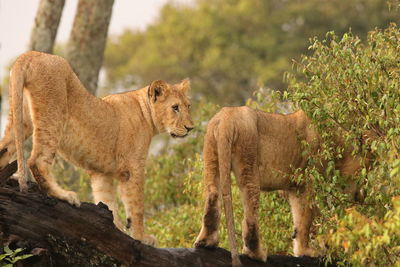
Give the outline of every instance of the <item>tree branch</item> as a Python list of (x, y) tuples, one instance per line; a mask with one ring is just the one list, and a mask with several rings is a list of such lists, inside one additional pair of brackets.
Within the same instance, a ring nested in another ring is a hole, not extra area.
[[(3, 181), (3, 185), (0, 189), (0, 230), (3, 245), (12, 240), (24, 240), (19, 242), (29, 249), (33, 249), (46, 252), (47, 263), (39, 266), (117, 266), (121, 264), (128, 266), (229, 266), (231, 262), (230, 253), (222, 248), (210, 249), (178, 248), (156, 248), (142, 244), (141, 242), (133, 239), (116, 228), (113, 223), (112, 214), (104, 204), (82, 203), (81, 207), (77, 208), (63, 201), (51, 198), (42, 193), (35, 183), (30, 183), (28, 192), (19, 192), (17, 182), (11, 179), (4, 183), (5, 177), (17, 169), (14, 161), (0, 171), (0, 181)], [(241, 259), (244, 266), (324, 266), (323, 262), (317, 258), (303, 257), (299, 258), (288, 256), (270, 256), (267, 263), (255, 262), (242, 254)], [(23, 261), (23, 266), (35, 266), (34, 262), (44, 255), (30, 258)]]

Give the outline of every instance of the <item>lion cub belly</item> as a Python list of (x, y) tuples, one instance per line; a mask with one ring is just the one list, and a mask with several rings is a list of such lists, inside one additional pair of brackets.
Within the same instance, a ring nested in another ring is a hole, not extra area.
[[(59, 152), (63, 158), (80, 167), (87, 170), (106, 173), (115, 171), (116, 167), (114, 152), (106, 142), (100, 142), (102, 136), (93, 133), (87, 132), (83, 129), (79, 131), (77, 127), (66, 127), (66, 128), (60, 141)], [(75, 123), (68, 123), (67, 126), (71, 126)]]
[(291, 177), (297, 168), (301, 167), (303, 161), (300, 148), (297, 146), (286, 147), (281, 145), (283, 143), (279, 142), (275, 143), (271, 142), (272, 143), (262, 143), (262, 148), (259, 153), (259, 164), (258, 164), (261, 189), (265, 191), (282, 190), (289, 189), (294, 185), (291, 181)]
[(260, 184), (261, 190), (266, 191), (283, 190), (287, 189), (291, 187), (290, 175), (284, 171), (279, 169), (274, 168), (271, 166), (267, 164), (268, 165), (261, 165), (259, 166), (259, 170)]

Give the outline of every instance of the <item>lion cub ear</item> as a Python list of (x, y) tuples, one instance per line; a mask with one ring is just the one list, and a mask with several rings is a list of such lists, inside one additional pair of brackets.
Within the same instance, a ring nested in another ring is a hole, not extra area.
[(148, 97), (154, 102), (156, 102), (158, 98), (164, 95), (166, 90), (167, 90), (167, 83), (161, 80), (155, 80), (157, 81), (153, 81), (148, 88)]
[(189, 78), (185, 78), (185, 79), (181, 81), (178, 85), (178, 86), (182, 91), (183, 92), (186, 94), (190, 89), (191, 88), (190, 85), (190, 80)]

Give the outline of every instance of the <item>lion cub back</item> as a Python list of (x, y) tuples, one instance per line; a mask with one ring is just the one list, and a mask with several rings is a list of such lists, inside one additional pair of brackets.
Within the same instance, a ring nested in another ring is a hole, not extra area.
[(304, 141), (310, 144), (310, 153), (318, 148), (319, 138), (316, 132), (312, 127), (311, 122), (303, 111), (298, 111), (294, 113), (285, 115), (269, 113), (243, 106), (244, 107), (226, 107), (222, 109), (210, 120), (204, 142), (204, 154), (213, 151), (216, 155), (226, 149), (220, 147), (218, 143), (222, 142), (226, 142), (225, 146), (229, 146), (232, 156), (230, 164), (233, 172), (237, 166), (237, 160), (244, 157), (243, 153), (247, 154), (249, 150), (256, 148), (257, 153), (252, 160), (257, 161), (259, 178), (261, 182), (261, 188), (266, 191), (284, 189), (290, 185), (290, 175), (298, 168), (303, 168), (306, 163), (307, 155), (303, 153), (304, 147), (302, 143)]

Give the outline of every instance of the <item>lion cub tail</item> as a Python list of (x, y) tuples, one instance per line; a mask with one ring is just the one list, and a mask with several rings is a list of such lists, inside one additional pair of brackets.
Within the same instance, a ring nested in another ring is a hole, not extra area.
[(232, 266), (236, 267), (238, 266), (242, 266), (240, 260), (238, 252), (236, 245), (234, 227), (234, 221), (232, 201), (231, 182), (231, 168), (232, 154), (233, 128), (232, 124), (222, 122), (219, 126), (220, 130), (217, 137), (217, 141), (218, 157), (220, 178), (222, 195), (225, 213), (227, 229), (228, 231), (228, 240), (231, 253), (232, 261)]
[(24, 156), (23, 146), (24, 140), (23, 111), (23, 91), (25, 80), (25, 72), (22, 65), (17, 63), (13, 67), (10, 73), (10, 91), (12, 114), (13, 126), (14, 132), (17, 157), (18, 170), (14, 177), (18, 179), (20, 190), (23, 191), (27, 188), (25, 173)]

